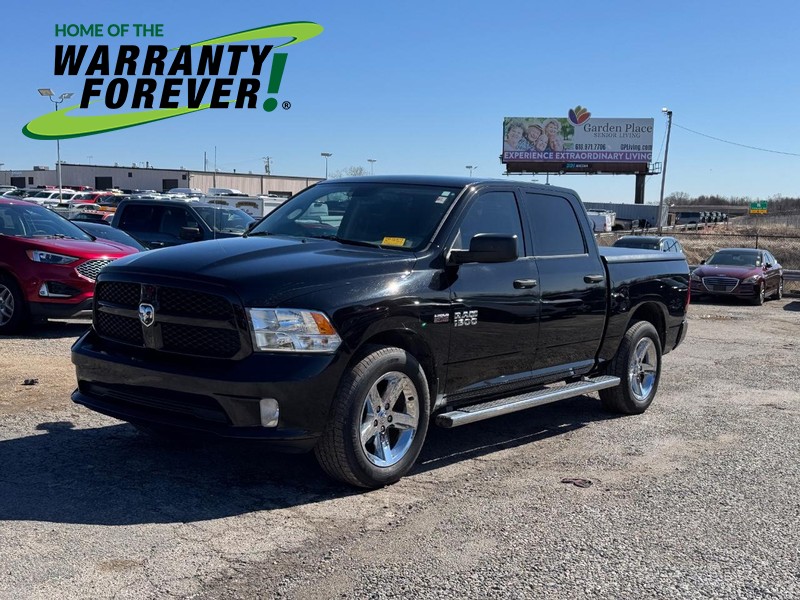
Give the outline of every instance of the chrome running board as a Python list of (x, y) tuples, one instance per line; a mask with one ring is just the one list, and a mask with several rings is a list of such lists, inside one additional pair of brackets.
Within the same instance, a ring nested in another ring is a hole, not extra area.
[(557, 401), (616, 386), (620, 384), (620, 378), (612, 376), (600, 376), (591, 378), (586, 378), (578, 382), (567, 384), (552, 388), (547, 388), (515, 396), (462, 407), (436, 416), (436, 424), (445, 428), (451, 428), (519, 411)]

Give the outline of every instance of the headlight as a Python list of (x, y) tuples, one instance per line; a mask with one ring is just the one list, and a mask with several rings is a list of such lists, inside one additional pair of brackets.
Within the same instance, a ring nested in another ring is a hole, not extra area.
[(254, 349), (262, 351), (329, 353), (334, 352), (340, 344), (341, 340), (326, 315), (320, 312), (300, 309), (281, 309), (247, 308), (253, 331)]
[(27, 253), (30, 259), (35, 262), (50, 264), (66, 265), (78, 260), (78, 258), (65, 255), (62, 255), (40, 250), (28, 250)]
[(743, 283), (746, 283), (750, 284), (755, 283), (760, 280), (760, 276), (758, 275), (754, 275), (743, 280)]
[(700, 282), (702, 279), (700, 276), (693, 273), (692, 273), (690, 277), (692, 281)]

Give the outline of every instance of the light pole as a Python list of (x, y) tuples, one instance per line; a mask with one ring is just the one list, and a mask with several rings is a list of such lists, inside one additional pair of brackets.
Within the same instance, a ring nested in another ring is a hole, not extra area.
[[(38, 91), (40, 95), (48, 97), (50, 101), (54, 104), (56, 112), (58, 109), (59, 104), (73, 95), (73, 93), (69, 92), (62, 93), (57, 100), (54, 98), (55, 94), (50, 88), (40, 88)], [(60, 151), (60, 139), (57, 137), (57, 169), (58, 177), (59, 199), (59, 204), (63, 199), (61, 170)]]
[(325, 179), (329, 178), (328, 177), (328, 160), (332, 155), (332, 153), (327, 152), (323, 152), (322, 151), (321, 156), (325, 158)]
[(477, 166), (469, 165), (468, 164), (465, 168), (469, 170), (469, 175), (472, 176), (474, 170), (478, 168)]
[(662, 178), (660, 194), (658, 217), (658, 234), (661, 235), (664, 222), (666, 220), (663, 212), (663, 208), (665, 185), (665, 181), (670, 137), (672, 117), (672, 111), (665, 107), (661, 111), (666, 114), (668, 119), (664, 158), (662, 173)]
[(373, 175), (374, 173), (374, 164), (376, 161), (376, 159), (367, 159), (367, 160), (370, 164), (370, 174)]

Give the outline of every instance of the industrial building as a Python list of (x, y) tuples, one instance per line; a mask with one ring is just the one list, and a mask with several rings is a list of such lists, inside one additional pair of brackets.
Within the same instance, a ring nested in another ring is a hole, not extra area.
[[(196, 171), (189, 169), (167, 169), (155, 168), (148, 165), (114, 166), (61, 163), (61, 179), (63, 187), (76, 189), (81, 186), (99, 190), (111, 189), (130, 190), (153, 190), (161, 192), (174, 188), (195, 188), (205, 192), (210, 188), (232, 188), (251, 196), (270, 195), (288, 198), (314, 183), (319, 182), (323, 178), (286, 176), (255, 173)], [(58, 187), (58, 171), (47, 166), (36, 166), (29, 170), (0, 170), (0, 184), (8, 184), (21, 188)]]

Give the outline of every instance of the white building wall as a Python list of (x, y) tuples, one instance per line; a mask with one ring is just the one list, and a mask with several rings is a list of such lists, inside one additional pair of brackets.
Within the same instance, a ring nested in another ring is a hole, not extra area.
[[(75, 186), (88, 186), (94, 188), (98, 178), (111, 178), (111, 187), (122, 189), (150, 189), (163, 192), (170, 187), (186, 187), (197, 188), (206, 193), (210, 187), (237, 189), (250, 195), (277, 193), (281, 195), (294, 194), (322, 179), (313, 177), (290, 177), (273, 175), (232, 173), (217, 173), (175, 169), (160, 169), (136, 166), (127, 167), (122, 166), (84, 165), (62, 163), (62, 183), (64, 187)], [(10, 170), (0, 171), (0, 183), (5, 184), (10, 183), (12, 177), (24, 177), (28, 187), (56, 186), (58, 181), (57, 170), (53, 168), (48, 170)], [(34, 183), (29, 183), (31, 177)]]

